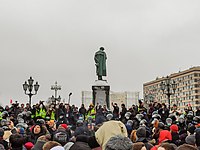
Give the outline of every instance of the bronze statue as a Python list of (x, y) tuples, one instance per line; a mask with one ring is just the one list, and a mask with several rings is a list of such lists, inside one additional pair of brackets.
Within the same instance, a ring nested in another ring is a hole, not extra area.
[(95, 53), (95, 55), (94, 59), (96, 64), (95, 63), (96, 67), (96, 73), (98, 77), (98, 80), (102, 80), (102, 76), (106, 76), (106, 61), (107, 57), (105, 51), (104, 53), (104, 48), (102, 47), (100, 47), (100, 50)]

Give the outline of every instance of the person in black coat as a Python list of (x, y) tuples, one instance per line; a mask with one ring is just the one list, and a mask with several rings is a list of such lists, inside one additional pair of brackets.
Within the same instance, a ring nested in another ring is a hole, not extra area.
[(164, 103), (162, 103), (162, 107), (158, 110), (158, 114), (160, 114), (162, 122), (165, 122), (169, 115), (169, 110)]
[(124, 122), (126, 111), (127, 113), (127, 107), (126, 109), (125, 104), (121, 104), (122, 111), (120, 113), (120, 117), (121, 115), (120, 119), (123, 123)]
[(196, 112), (196, 116), (200, 116), (200, 108), (199, 106)]
[(59, 125), (62, 124), (69, 124), (69, 123), (65, 115), (64, 116), (64, 112), (61, 112), (58, 118), (58, 122), (56, 124), (57, 129)]
[(113, 117), (114, 119), (118, 119), (119, 117), (119, 108), (117, 104), (118, 103), (114, 103), (114, 105), (112, 102), (113, 110)]
[(84, 121), (85, 120), (85, 116), (87, 111), (84, 105), (85, 104), (82, 104), (79, 110), (79, 112), (80, 116), (84, 117)]

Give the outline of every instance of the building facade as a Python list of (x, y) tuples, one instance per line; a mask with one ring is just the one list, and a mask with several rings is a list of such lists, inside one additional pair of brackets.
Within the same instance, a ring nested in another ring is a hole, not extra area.
[[(179, 109), (184, 109), (185, 107), (190, 105), (194, 109), (196, 109), (199, 105), (200, 107), (200, 66), (196, 66), (198, 67), (193, 67), (189, 69), (168, 75), (169, 79), (176, 84), (176, 90), (173, 92), (172, 88), (169, 93), (173, 93), (170, 97), (170, 104), (172, 107), (174, 103), (175, 104), (177, 105)], [(167, 77), (163, 77), (161, 78), (156, 78), (156, 80), (148, 82), (143, 84), (143, 94), (145, 103), (155, 102), (164, 103), (168, 106), (168, 98), (166, 94), (163, 94), (163, 92), (160, 87), (161, 83), (166, 81)]]
[(92, 97), (92, 91), (83, 91), (81, 92), (82, 96), (82, 99), (81, 97), (82, 101), (82, 105), (83, 103), (86, 109), (90, 107), (89, 106), (92, 102), (93, 100), (92, 99), (93, 95)]
[[(129, 108), (134, 104), (134, 105), (138, 105), (139, 97), (139, 92), (127, 92), (129, 91), (123, 92), (112, 92), (111, 90), (109, 97), (110, 95), (110, 105), (112, 110), (112, 108), (111, 103), (114, 102), (112, 103), (117, 103), (120, 108), (121, 104), (125, 104), (126, 107)], [(82, 91), (82, 102), (85, 106), (87, 109), (89, 106), (92, 102), (92, 91)]]

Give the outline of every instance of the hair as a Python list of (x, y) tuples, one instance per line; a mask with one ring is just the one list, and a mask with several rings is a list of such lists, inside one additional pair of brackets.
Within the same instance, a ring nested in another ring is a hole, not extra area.
[(134, 142), (136, 141), (136, 131), (138, 130), (132, 130), (130, 137), (131, 141)]
[(125, 107), (125, 104), (121, 104), (121, 106)]
[(21, 135), (17, 133), (16, 134), (12, 134), (9, 139), (9, 141), (12, 147), (14, 148), (18, 148), (23, 146), (24, 143), (25, 145), (25, 138)]
[(188, 144), (184, 144), (180, 146), (175, 150), (198, 150), (196, 147)]
[(138, 142), (133, 144), (133, 149), (131, 150), (141, 150), (143, 146), (144, 148), (145, 144), (142, 142)]
[(61, 146), (61, 144), (55, 141), (49, 141), (43, 145), (43, 150), (49, 150), (54, 147), (57, 146)]
[(163, 143), (158, 147), (162, 147), (166, 150), (175, 150), (174, 146), (168, 143)]

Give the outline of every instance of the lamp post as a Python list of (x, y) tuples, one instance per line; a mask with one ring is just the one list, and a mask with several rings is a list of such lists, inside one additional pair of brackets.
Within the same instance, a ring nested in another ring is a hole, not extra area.
[(72, 93), (69, 93), (68, 105), (69, 103), (70, 105), (70, 100)]
[[(33, 85), (34, 80), (33, 80), (31, 76), (29, 80), (28, 78), (28, 84), (26, 80), (25, 83), (23, 85), (23, 89), (25, 92), (25, 94), (29, 96), (29, 103), (31, 107), (31, 97), (34, 95), (36, 95), (40, 85), (39, 85), (37, 81), (36, 84)], [(32, 91), (34, 87), (34, 89), (35, 93), (33, 95)], [(28, 89), (29, 93), (27, 93), (27, 91)]]
[(57, 80), (55, 83), (56, 84), (51, 86), (51, 90), (54, 90), (55, 92), (55, 96), (52, 95), (51, 99), (52, 99), (54, 103), (55, 101), (55, 105), (56, 105), (56, 101), (61, 101), (61, 99), (60, 94), (58, 98), (57, 97), (57, 91), (60, 90), (61, 90), (61, 86), (57, 84)]
[(171, 77), (170, 79), (168, 75), (165, 80), (166, 81), (162, 81), (160, 84), (160, 89), (162, 90), (163, 94), (166, 94), (168, 98), (168, 99), (169, 111), (170, 109), (170, 96), (174, 94), (177, 87), (177, 85), (174, 80), (172, 82)]

